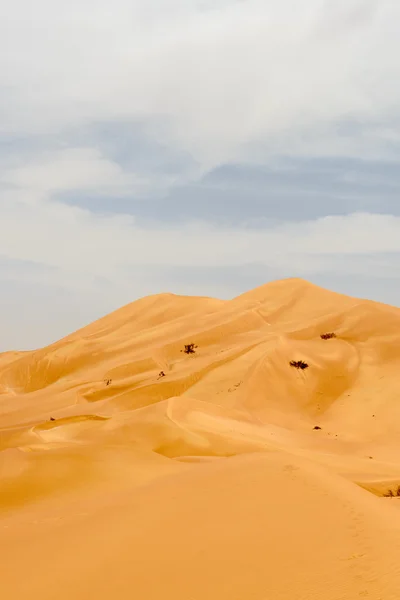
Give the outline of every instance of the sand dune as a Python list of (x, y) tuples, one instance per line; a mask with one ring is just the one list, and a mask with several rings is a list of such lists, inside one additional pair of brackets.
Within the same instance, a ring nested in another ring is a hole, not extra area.
[[(185, 600), (350, 599), (393, 600), (400, 596), (400, 566), (397, 558), (400, 542), (400, 426), (400, 309), (327, 291), (302, 280), (292, 279), (270, 283), (229, 301), (161, 294), (136, 301), (54, 344), (33, 352), (0, 354), (0, 556), (2, 567), (0, 588), (9, 599), (131, 598)], [(309, 367), (300, 370), (290, 365), (290, 361), (304, 361)], [(194, 344), (194, 353), (184, 352), (187, 344)], [(335, 333), (329, 340), (320, 338), (325, 333)]]

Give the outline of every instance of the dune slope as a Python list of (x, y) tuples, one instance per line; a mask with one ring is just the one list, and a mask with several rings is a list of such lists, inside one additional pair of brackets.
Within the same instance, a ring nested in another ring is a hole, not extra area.
[[(0, 530), (1, 590), (12, 599), (131, 598), (190, 600), (341, 599), (363, 597), (375, 600), (398, 598), (400, 570), (396, 556), (400, 543), (400, 474), (400, 309), (336, 294), (295, 278), (268, 284), (228, 301), (163, 294), (142, 299), (37, 352), (0, 354)], [(289, 364), (302, 360), (304, 369)]]

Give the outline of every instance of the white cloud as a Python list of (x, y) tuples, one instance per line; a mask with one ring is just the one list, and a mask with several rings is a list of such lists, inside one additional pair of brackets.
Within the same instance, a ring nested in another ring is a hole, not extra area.
[(133, 194), (148, 187), (148, 183), (133, 174), (125, 173), (119, 165), (103, 157), (96, 148), (68, 148), (63, 150), (59, 150), (41, 155), (31, 162), (27, 162), (17, 167), (12, 168), (0, 175), (0, 181), (5, 184), (9, 184), (27, 190), (27, 197), (33, 198), (36, 193), (62, 192), (76, 189), (82, 191), (95, 189), (98, 195), (103, 195), (109, 193), (120, 195), (126, 193)]
[[(30, 130), (57, 129), (91, 119), (165, 117), (169, 123), (169, 141), (186, 148), (203, 163), (208, 165), (241, 156), (243, 145), (270, 137), (275, 143), (283, 133), (288, 147), (298, 136), (323, 131), (319, 143), (320, 151), (329, 151), (330, 142), (337, 137), (323, 127), (355, 114), (361, 122), (399, 112), (400, 100), (398, 20), (400, 16), (400, 5), (393, 0), (338, 0), (334, 3), (323, 0), (296, 2), (292, 0), (248, 0), (244, 2), (214, 2), (214, 11), (200, 2), (152, 0), (114, 1), (74, 0), (66, 5), (56, 0), (18, 0), (10, 4), (1, 0), (0, 59), (0, 79), (4, 85), (2, 128)], [(359, 152), (366, 151), (362, 142), (353, 142)]]
[[(323, 218), (299, 223), (285, 223), (260, 229), (230, 228), (222, 229), (207, 223), (195, 223), (166, 228), (159, 224), (144, 228), (137, 225), (134, 218), (126, 215), (110, 216), (95, 215), (85, 210), (55, 202), (47, 202), (41, 195), (39, 203), (24, 202), (20, 191), (19, 202), (12, 195), (10, 201), (4, 200), (2, 206), (2, 235), (0, 239), (0, 254), (10, 259), (25, 260), (29, 249), (29, 259), (45, 265), (91, 276), (101, 275), (118, 276), (121, 268), (138, 265), (212, 266), (226, 266), (241, 265), (252, 262), (290, 266), (295, 255), (343, 255), (400, 252), (400, 217), (375, 214), (356, 214)], [(25, 191), (28, 199), (32, 199), (32, 188)], [(50, 181), (53, 176), (49, 168)]]
[[(31, 261), (42, 266), (43, 272), (2, 275), (9, 281), (60, 287), (68, 294), (83, 294), (93, 306), (93, 317), (114, 298), (126, 300), (149, 291), (146, 284), (126, 281), (131, 269), (194, 268), (231, 268), (255, 262), (271, 269), (313, 274), (327, 264), (334, 270), (343, 258), (400, 253), (400, 218), (390, 215), (354, 214), (253, 229), (242, 227), (220, 229), (209, 223), (140, 226), (133, 216), (101, 216), (60, 203), (60, 193), (82, 193), (94, 196), (146, 198), (166, 190), (180, 175), (157, 172), (143, 174), (133, 164), (128, 171), (90, 140), (69, 145), (68, 131), (84, 131), (94, 123), (145, 123), (161, 146), (168, 145), (174, 157), (190, 155), (203, 171), (230, 161), (256, 162), (277, 155), (334, 155), (396, 159), (400, 139), (393, 124), (400, 122), (400, 39), (398, 35), (400, 4), (395, 0), (154, 0), (12, 0), (0, 0), (0, 138), (23, 140), (35, 135), (54, 141), (33, 155), (3, 148), (0, 169), (0, 217), (2, 225), (0, 255), (11, 261)], [(349, 133), (339, 128), (340, 123), (357, 123)], [(193, 175), (192, 168), (181, 175), (181, 182)], [(95, 302), (99, 288), (105, 296)], [(344, 270), (353, 268), (350, 263), (340, 266)]]

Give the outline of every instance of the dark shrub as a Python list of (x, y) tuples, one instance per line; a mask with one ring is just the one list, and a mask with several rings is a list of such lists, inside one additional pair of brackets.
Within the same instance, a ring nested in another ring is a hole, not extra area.
[(195, 353), (195, 348), (197, 348), (194, 343), (190, 343), (192, 344), (186, 344), (184, 350), (184, 351), (186, 354), (190, 354)]
[(337, 337), (335, 333), (334, 332), (331, 332), (327, 333), (321, 334), (321, 339), (326, 340), (330, 339), (335, 338)]
[(294, 367), (295, 368), (303, 370), (308, 368), (309, 366), (307, 363), (301, 360), (297, 361), (292, 361), (294, 360), (290, 361), (290, 366)]

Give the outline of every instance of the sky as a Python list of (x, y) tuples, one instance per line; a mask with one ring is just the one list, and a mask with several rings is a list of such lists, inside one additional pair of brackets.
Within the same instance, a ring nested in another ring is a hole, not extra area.
[(144, 295), (164, 292), (229, 298), (274, 279), (300, 277), (333, 290), (400, 306), (400, 39), (398, 32), (400, 5), (396, 0), (89, 0), (0, 0), (0, 350), (31, 349), (48, 344), (113, 310)]

